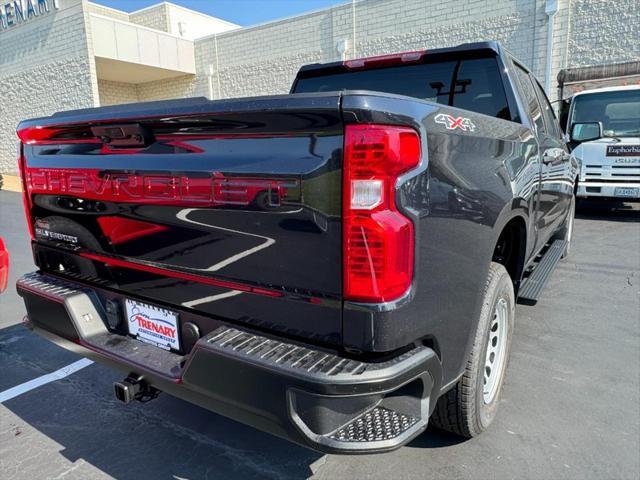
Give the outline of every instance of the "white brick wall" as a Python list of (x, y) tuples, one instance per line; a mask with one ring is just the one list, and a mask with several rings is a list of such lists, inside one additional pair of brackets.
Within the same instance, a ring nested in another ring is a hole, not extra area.
[[(352, 48), (346, 53), (349, 58), (416, 49), (452, 46), (462, 43), (486, 40), (498, 40), (533, 71), (543, 84), (545, 78), (548, 17), (545, 13), (545, 0), (461, 0), (454, 2), (443, 2), (439, 0), (362, 0), (356, 3), (355, 50), (353, 46), (353, 12), (350, 4), (259, 26), (223, 33), (196, 41), (197, 78), (194, 91), (199, 95), (209, 95), (208, 77), (209, 65), (214, 67), (214, 97), (218, 96), (218, 81), (221, 97), (284, 93), (288, 91), (298, 69), (304, 63), (340, 60), (335, 46), (339, 40), (348, 40)], [(559, 10), (554, 19), (554, 32), (551, 85), (555, 86), (555, 78), (560, 69), (573, 66), (640, 59), (640, 6), (637, 0), (559, 0)], [(551, 98), (556, 93), (552, 87)]]
[(140, 101), (146, 101), (168, 99), (191, 97), (195, 95), (195, 79), (191, 74), (167, 80), (148, 82), (137, 85), (137, 94)]
[(129, 22), (130, 21), (129, 14), (115, 9), (106, 7), (95, 3), (87, 2), (87, 12), (109, 17), (117, 20)]
[(190, 97), (194, 95), (195, 78), (191, 75), (174, 78), (174, 79), (155, 81), (138, 84), (98, 80), (99, 96), (101, 106), (157, 100)]
[(535, 23), (536, 10), (544, 9), (543, 0), (512, 0), (508, 1), (466, 0), (453, 3), (436, 0), (364, 0), (356, 3), (356, 47), (353, 51), (353, 17), (352, 6), (348, 4), (282, 21), (220, 34), (196, 41), (196, 95), (208, 95), (208, 77), (209, 65), (216, 66), (216, 46), (217, 42), (219, 71), (215, 72), (213, 96), (217, 96), (218, 74), (220, 83), (221, 97), (283, 93), (287, 93), (298, 69), (303, 63), (335, 61), (340, 59), (335, 45), (341, 40), (348, 40), (351, 46), (346, 57), (375, 55), (397, 51), (451, 46), (466, 42), (486, 40), (499, 40), (525, 63), (542, 72), (543, 62), (536, 62), (535, 38), (546, 33), (544, 17)]
[(84, 13), (81, 0), (60, 0), (60, 9), (0, 33), (0, 83), (3, 93), (3, 100), (0, 104), (0, 172), (13, 173), (17, 172), (15, 127), (23, 119), (48, 115), (61, 110), (90, 107), (94, 105), (90, 64), (85, 31)]
[[(61, 10), (0, 34), (0, 82), (5, 100), (0, 105), (0, 171), (15, 171), (15, 125), (25, 117), (47, 115), (55, 111), (98, 105), (209, 94), (209, 64), (214, 67), (213, 96), (226, 98), (288, 92), (297, 71), (302, 64), (340, 60), (335, 44), (343, 39), (350, 42), (347, 58), (416, 49), (444, 47), (472, 41), (498, 39), (543, 81), (546, 67), (547, 23), (544, 0), (459, 0), (455, 2), (436, 0), (361, 0), (356, 3), (355, 49), (353, 45), (353, 13), (351, 3), (263, 25), (226, 32), (195, 40), (196, 75), (137, 85), (97, 81), (91, 30), (88, 25), (89, 12), (94, 12), (166, 31), (171, 28), (167, 5), (161, 5), (129, 15), (91, 4), (84, 0), (60, 0)], [(552, 86), (559, 70), (566, 67), (640, 59), (640, 6), (637, 0), (559, 0), (559, 10), (555, 18), (552, 66)]]
[(239, 28), (241, 26), (188, 9), (181, 6), (170, 3), (166, 5), (166, 13), (169, 26), (169, 33), (191, 40), (217, 33), (223, 32)]
[(570, 66), (590, 65), (635, 60), (640, 60), (640, 2), (636, 0), (571, 0), (570, 34), (568, 44), (568, 57)]
[(170, 26), (168, 12), (168, 6), (165, 4), (160, 4), (158, 5), (135, 12), (129, 15), (129, 20), (133, 23), (166, 32), (170, 32)]
[(140, 102), (135, 84), (102, 80), (98, 80), (100, 106), (105, 106), (119, 104)]

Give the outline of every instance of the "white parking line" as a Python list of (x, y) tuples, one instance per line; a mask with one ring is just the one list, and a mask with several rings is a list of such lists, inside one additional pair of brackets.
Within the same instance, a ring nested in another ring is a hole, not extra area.
[(64, 378), (92, 364), (94, 361), (84, 358), (51, 373), (47, 374), (11, 388), (0, 393), (0, 404), (11, 399), (41, 386)]
[(201, 304), (214, 302), (222, 299), (232, 297), (243, 293), (242, 291), (230, 290), (230, 291), (223, 293), (207, 297), (201, 298), (186, 302), (181, 303), (184, 306), (190, 308)]

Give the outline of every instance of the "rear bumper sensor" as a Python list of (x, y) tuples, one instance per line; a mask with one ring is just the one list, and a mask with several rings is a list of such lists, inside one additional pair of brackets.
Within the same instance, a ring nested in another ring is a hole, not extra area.
[(362, 362), (311, 346), (291, 342), (228, 325), (220, 325), (198, 340), (188, 354), (179, 355), (110, 331), (100, 296), (90, 287), (34, 272), (18, 280), (17, 288), (27, 307), (29, 327), (60, 345), (129, 374), (135, 374), (148, 385), (236, 420), (303, 445), (328, 453), (362, 453), (388, 451), (404, 445), (424, 430), (441, 386), (441, 364), (430, 348), (419, 347), (382, 362)]

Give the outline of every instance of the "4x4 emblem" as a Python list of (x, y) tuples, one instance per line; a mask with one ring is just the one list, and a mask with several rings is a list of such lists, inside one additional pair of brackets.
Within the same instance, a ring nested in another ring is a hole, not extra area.
[(468, 131), (471, 132), (475, 131), (476, 126), (469, 118), (463, 117), (454, 117), (448, 114), (440, 113), (434, 119), (436, 123), (444, 125), (447, 129), (452, 130), (459, 128), (464, 131)]

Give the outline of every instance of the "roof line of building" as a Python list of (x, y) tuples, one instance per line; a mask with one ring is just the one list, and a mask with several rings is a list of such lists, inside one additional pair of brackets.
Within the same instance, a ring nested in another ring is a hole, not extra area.
[[(253, 25), (242, 27), (241, 28), (243, 32), (245, 31), (262, 28), (284, 22), (293, 19), (302, 18), (308, 16), (312, 16), (324, 12), (352, 5), (352, 3), (361, 3), (367, 0), (355, 0), (352, 2), (345, 2), (339, 3), (330, 7), (321, 8), (306, 12), (263, 22)], [(223, 32), (217, 33), (197, 38), (198, 41), (216, 37), (220, 37), (226, 34), (237, 33), (239, 30), (231, 30)]]
[(220, 18), (210, 15), (191, 9), (185, 7), (168, 1), (163, 1), (151, 5), (147, 7), (130, 12), (129, 15), (133, 15), (165, 5), (173, 7), (194, 14), (211, 19), (213, 19), (229, 25), (230, 26), (241, 27), (241, 25), (236, 24)]
[(129, 16), (155, 8), (162, 5), (167, 5), (193, 14), (210, 19), (213, 19), (222, 23), (235, 27), (242, 28), (242, 26), (226, 20), (194, 10), (185, 7), (168, 1), (164, 1), (156, 3), (144, 8), (129, 12), (91, 1), (86, 2), (97, 7), (112, 11), (121, 14)]
[(348, 6), (354, 3), (357, 4), (364, 2), (366, 0), (355, 0), (348, 2), (344, 1), (330, 7), (321, 8), (303, 13), (291, 15), (259, 23), (254, 25), (242, 26), (226, 20), (199, 12), (168, 1), (164, 1), (130, 12), (123, 11), (92, 2), (88, 2), (100, 7), (112, 10), (123, 14), (132, 15), (152, 9), (162, 5), (167, 5), (208, 18), (217, 20), (231, 26), (238, 27), (238, 29), (225, 31), (223, 32), (210, 34), (196, 39), (198, 41), (221, 36), (229, 33), (236, 32), (240, 29), (244, 31), (262, 28), (285, 22), (293, 19), (297, 19), (315, 15), (321, 13)]
[(126, 15), (130, 15), (128, 12), (111, 7), (98, 3), (90, 1), (87, 2), (87, 3), (94, 6), (108, 10), (121, 14)]
[(177, 34), (154, 28), (143, 25), (137, 24), (133, 22), (123, 20), (111, 17), (98, 13), (90, 12), (89, 15), (95, 17), (105, 19), (116, 23), (125, 24), (131, 26), (135, 28), (149, 31), (174, 38), (187, 42), (195, 43), (193, 39), (185, 38)]

